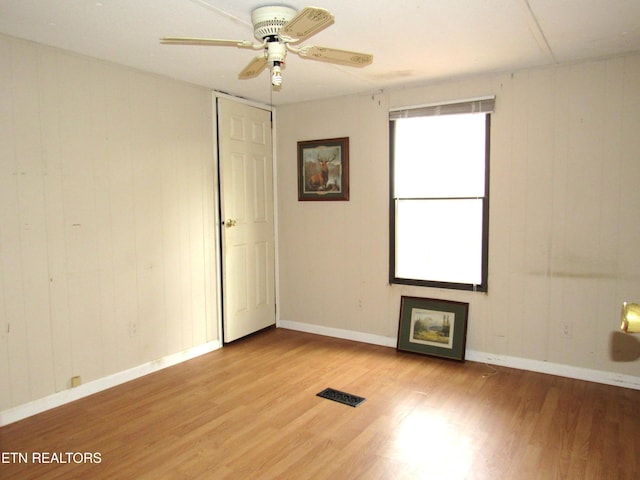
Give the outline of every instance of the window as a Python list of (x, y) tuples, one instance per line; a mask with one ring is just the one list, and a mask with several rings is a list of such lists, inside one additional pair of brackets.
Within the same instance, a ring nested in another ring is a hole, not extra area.
[(488, 221), (490, 113), (493, 109), (494, 97), (476, 100), (390, 111), (390, 166), (390, 283), (397, 283), (483, 291), (487, 291), (488, 251)]

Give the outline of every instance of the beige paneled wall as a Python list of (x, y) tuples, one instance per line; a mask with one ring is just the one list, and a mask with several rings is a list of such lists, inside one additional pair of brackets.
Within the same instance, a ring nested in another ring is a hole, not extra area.
[[(280, 267), (280, 306), (281, 320), (395, 338), (401, 294), (471, 302), (467, 349), (475, 351), (635, 376), (639, 376), (638, 363), (617, 363), (610, 360), (609, 337), (617, 325), (622, 300), (640, 301), (640, 189), (635, 188), (640, 172), (640, 55), (629, 56), (448, 82), (381, 93), (284, 106), (278, 109), (278, 168)], [(492, 118), (492, 129), (489, 294), (387, 285), (388, 245), (388, 108), (483, 96), (496, 94), (496, 111)], [(296, 141), (349, 135), (351, 144), (351, 200), (347, 202), (298, 202), (296, 195)]]
[[(277, 167), (278, 179), (280, 282), (280, 317), (285, 320), (302, 322), (386, 336), (394, 333), (389, 320), (387, 276), (388, 226), (388, 190), (387, 101), (385, 96), (369, 95), (340, 98), (323, 102), (315, 102), (286, 106), (278, 109)], [(350, 137), (350, 201), (297, 202), (297, 141), (332, 138)]]
[(84, 383), (218, 339), (214, 271), (214, 178), (211, 94), (208, 90), (10, 38), (0, 36), (0, 411), (69, 388), (71, 376), (80, 375)]

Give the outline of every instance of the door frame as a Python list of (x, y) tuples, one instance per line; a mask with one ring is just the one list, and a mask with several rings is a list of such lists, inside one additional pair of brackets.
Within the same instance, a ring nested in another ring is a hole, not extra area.
[(278, 221), (277, 165), (276, 146), (276, 111), (274, 106), (249, 100), (214, 90), (212, 94), (212, 114), (214, 169), (214, 181), (215, 185), (214, 196), (215, 246), (216, 305), (218, 339), (221, 346), (225, 346), (223, 331), (223, 302), (222, 245), (221, 192), (221, 183), (219, 157), (218, 118), (218, 99), (223, 98), (271, 112), (272, 140), (272, 165), (273, 173), (272, 178), (274, 218), (274, 270), (275, 324), (278, 329), (280, 322), (279, 296)]

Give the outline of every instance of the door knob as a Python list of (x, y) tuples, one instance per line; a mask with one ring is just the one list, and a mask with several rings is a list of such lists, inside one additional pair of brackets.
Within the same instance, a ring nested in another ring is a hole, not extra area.
[(228, 228), (236, 226), (237, 222), (235, 219), (228, 219), (225, 223), (226, 227)]

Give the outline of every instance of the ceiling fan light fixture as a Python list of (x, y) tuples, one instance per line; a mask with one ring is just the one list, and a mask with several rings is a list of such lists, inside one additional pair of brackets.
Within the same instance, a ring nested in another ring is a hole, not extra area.
[(287, 52), (285, 44), (277, 41), (277, 39), (272, 41), (268, 41), (266, 48), (267, 61), (271, 62), (272, 64), (276, 62), (284, 62)]

